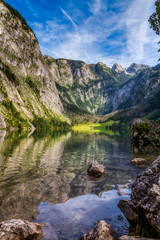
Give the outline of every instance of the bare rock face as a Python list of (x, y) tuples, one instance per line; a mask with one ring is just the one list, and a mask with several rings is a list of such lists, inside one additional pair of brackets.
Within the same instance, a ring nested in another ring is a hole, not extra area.
[[(18, 112), (23, 117), (19, 118), (19, 122), (26, 122), (27, 127), (30, 127), (28, 121), (32, 122), (34, 118), (45, 118), (47, 113), (47, 118), (55, 118), (55, 114), (62, 118), (62, 120), (65, 119), (63, 106), (59, 96), (59, 94), (54, 81), (54, 76), (49, 70), (44, 60), (38, 44), (38, 42), (32, 30), (28, 25), (24, 18), (14, 9), (8, 4), (3, 1), (0, 1), (0, 10), (1, 14), (0, 21), (0, 79), (1, 83), (0, 92), (0, 117), (3, 116), (8, 128), (8, 126), (15, 127), (19, 125), (16, 123), (17, 117), (13, 117), (13, 112), (10, 110), (14, 108), (14, 112)], [(2, 122), (0, 118), (0, 127)], [(13, 121), (8, 120), (13, 118)]]
[(113, 240), (118, 239), (115, 237), (117, 237), (114, 231), (111, 226), (111, 225), (108, 224), (104, 221), (100, 221), (90, 232), (87, 236), (85, 234), (82, 239), (85, 240)]
[(101, 177), (104, 173), (104, 166), (99, 164), (97, 163), (99, 162), (94, 162), (91, 164), (90, 165), (87, 171), (88, 175), (96, 178)]
[(131, 200), (129, 201), (125, 200), (121, 200), (118, 205), (121, 210), (124, 214), (130, 223), (132, 227), (136, 230), (136, 234), (137, 233), (140, 235), (155, 237), (160, 238), (160, 156), (158, 159), (154, 161), (152, 165), (146, 169), (146, 170), (139, 174), (135, 182), (133, 183), (132, 188)]
[(43, 234), (42, 227), (45, 225), (43, 224), (31, 223), (31, 222), (19, 219), (12, 219), (12, 220), (0, 223), (0, 239), (3, 240), (22, 240), (26, 239), (33, 240), (37, 240), (41, 238)]
[(144, 165), (146, 163), (146, 159), (142, 158), (133, 158), (135, 159), (131, 160), (131, 164), (132, 163), (136, 165)]
[(120, 74), (128, 74), (125, 68), (123, 68), (120, 64), (116, 63), (112, 66), (112, 70), (113, 70)]
[(5, 129), (6, 128), (6, 124), (3, 117), (1, 115), (0, 118), (0, 129)]
[(135, 74), (136, 73), (140, 70), (145, 69), (150, 67), (148, 65), (140, 64), (132, 63), (130, 67), (127, 68), (127, 72), (131, 74)]

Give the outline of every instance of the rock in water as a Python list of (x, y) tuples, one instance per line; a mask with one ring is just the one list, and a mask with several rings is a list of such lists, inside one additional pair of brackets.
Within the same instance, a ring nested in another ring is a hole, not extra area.
[(44, 224), (39, 224), (30, 222), (25, 220), (17, 219), (13, 219), (8, 221), (2, 222), (0, 224), (0, 239), (3, 240), (22, 240), (26, 239), (31, 240), (36, 240), (40, 239), (43, 235), (42, 226), (43, 228)]
[(90, 165), (87, 171), (88, 175), (96, 178), (99, 177), (101, 177), (104, 173), (104, 166), (99, 164), (97, 163), (99, 162), (94, 162), (91, 164)]
[(146, 169), (146, 170), (139, 174), (135, 182), (133, 183), (132, 188), (131, 200), (130, 201), (124, 200), (120, 200), (119, 204), (118, 205), (121, 210), (124, 214), (130, 223), (133, 228), (135, 229), (137, 234), (144, 236), (152, 236), (156, 237), (160, 239), (160, 156), (158, 159), (153, 162), (151, 166)]
[(87, 236), (85, 234), (82, 239), (85, 240), (113, 240), (117, 239), (117, 237), (113, 229), (112, 230), (112, 226), (108, 224), (104, 221), (100, 221), (90, 232)]
[(146, 163), (147, 162), (146, 159), (142, 158), (133, 158), (135, 159), (131, 160), (131, 164), (132, 163), (136, 165), (142, 165)]

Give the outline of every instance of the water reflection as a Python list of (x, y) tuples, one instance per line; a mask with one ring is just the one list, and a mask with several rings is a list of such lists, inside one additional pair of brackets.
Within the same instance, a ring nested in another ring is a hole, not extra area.
[[(71, 210), (68, 206), (73, 204), (73, 200), (68, 200), (75, 198), (77, 209), (77, 217), (83, 208), (89, 210), (92, 218), (92, 210), (93, 200), (96, 204), (93, 212), (98, 216), (94, 221), (101, 217), (100, 211), (109, 203), (97, 197), (103, 195), (102, 192), (112, 190), (118, 190), (118, 184), (125, 184), (129, 181), (135, 178), (137, 174), (141, 171), (141, 168), (132, 165), (130, 161), (132, 158), (130, 148), (130, 142), (128, 137), (117, 136), (113, 134), (111, 137), (105, 134), (96, 134), (90, 135), (78, 133), (58, 133), (41, 136), (35, 134), (29, 137), (21, 137), (14, 134), (6, 136), (4, 132), (0, 134), (0, 221), (16, 218), (20, 218), (28, 220), (34, 220), (46, 222), (49, 221), (47, 226), (53, 225), (53, 219), (58, 222), (56, 226), (60, 235), (63, 220), (68, 221), (63, 212), (59, 215), (59, 219), (53, 218), (51, 214), (47, 218), (48, 211), (53, 213), (58, 206), (53, 204), (67, 203), (61, 205), (59, 209), (64, 208), (66, 213)], [(91, 181), (86, 172), (88, 165), (95, 160), (105, 165), (106, 169), (104, 178), (98, 181)], [(117, 196), (110, 206), (113, 207), (119, 197)], [(88, 224), (88, 228), (93, 225), (93, 221)], [(94, 197), (87, 194), (97, 194)], [(82, 206), (77, 206), (82, 201)], [(71, 231), (77, 231), (77, 227)], [(79, 234), (83, 230), (79, 228)], [(77, 201), (75, 197), (79, 197)], [(104, 211), (104, 218), (106, 212)]]
[[(62, 204), (51, 205), (48, 203), (42, 203), (39, 205), (40, 213), (38, 217), (38, 222), (46, 222), (46, 226), (44, 229), (44, 236), (41, 240), (56, 240), (60, 239), (67, 240), (71, 240), (80, 239), (84, 234), (89, 232), (91, 228), (92, 228), (96, 225), (98, 221), (102, 220), (106, 220), (109, 225), (110, 223), (118, 234), (128, 233), (128, 229), (129, 225), (126, 221), (122, 214), (117, 205), (121, 197), (117, 195), (117, 191), (113, 190), (106, 192), (100, 199), (98, 196), (89, 194), (80, 196), (73, 199), (68, 200), (66, 203)], [(126, 199), (130, 198), (125, 196)]]

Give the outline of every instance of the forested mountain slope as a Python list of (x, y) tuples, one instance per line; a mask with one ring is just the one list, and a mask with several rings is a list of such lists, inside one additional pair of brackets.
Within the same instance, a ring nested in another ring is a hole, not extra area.
[(49, 125), (70, 124), (71, 120), (68, 111), (77, 114), (94, 114), (103, 115), (119, 110), (117, 117), (124, 118), (125, 116), (132, 117), (136, 114), (137, 116), (147, 116), (150, 118), (159, 118), (160, 82), (160, 69), (159, 65), (153, 68), (146, 65), (134, 63), (126, 69), (119, 64), (114, 64), (112, 69), (100, 62), (96, 64), (87, 64), (82, 61), (78, 61), (66, 59), (55, 59), (51, 57), (42, 55), (36, 38), (32, 30), (28, 25), (23, 17), (14, 9), (2, 0), (0, 0), (0, 128), (10, 127), (17, 128), (31, 128), (32, 126)]

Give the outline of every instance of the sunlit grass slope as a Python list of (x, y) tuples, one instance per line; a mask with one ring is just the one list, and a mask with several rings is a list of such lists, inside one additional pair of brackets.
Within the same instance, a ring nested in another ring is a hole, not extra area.
[(84, 123), (73, 126), (72, 130), (73, 129), (75, 131), (81, 132), (96, 133), (106, 133), (104, 132), (108, 133), (109, 129), (109, 127), (111, 127), (114, 123), (117, 124), (118, 124), (118, 121), (114, 121), (110, 120), (110, 121), (103, 123), (94, 123), (88, 122), (90, 123)]

